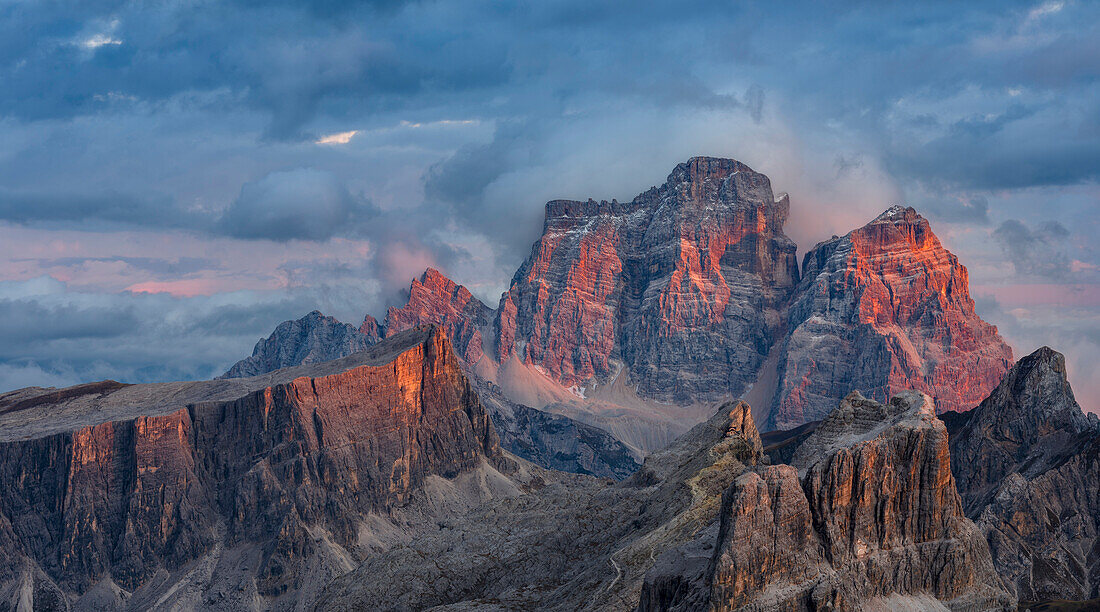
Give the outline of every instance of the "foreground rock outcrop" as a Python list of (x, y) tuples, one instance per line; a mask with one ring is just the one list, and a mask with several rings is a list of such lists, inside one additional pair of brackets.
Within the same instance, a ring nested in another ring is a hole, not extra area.
[(27, 389), (0, 395), (0, 574), (0, 593), (8, 593), (7, 605), (33, 605), (35, 609), (96, 608), (290, 608), (308, 603), (326, 582), (347, 571), (376, 547), (368, 533), (376, 518), (408, 502), (429, 482), (517, 469), (515, 462), (504, 457), (491, 421), (464, 375), (445, 335), (436, 328), (418, 326), (350, 357), (244, 379), (140, 385), (101, 383), (63, 390)]
[(932, 396), (939, 411), (967, 410), (982, 402), (1012, 364), (1011, 350), (991, 325), (978, 318), (968, 291), (967, 269), (941, 245), (924, 218), (911, 208), (894, 206), (860, 229), (819, 244), (804, 257), (802, 278), (789, 307), (787, 335), (780, 348), (777, 388), (769, 421), (773, 428), (786, 429), (826, 417), (839, 398), (855, 388), (880, 402), (904, 389), (917, 389)]
[(979, 524), (988, 539), (996, 566), (1021, 601), (1080, 600), (1100, 598), (1100, 427), (1095, 416), (1083, 414), (1066, 379), (1065, 357), (1045, 346), (1020, 360), (988, 398), (972, 411), (950, 417), (952, 465), (967, 513)]
[(316, 606), (323, 610), (410, 609), (451, 606), (455, 609), (752, 610), (909, 608), (913, 609), (1008, 610), (1016, 605), (995, 572), (985, 540), (965, 514), (951, 474), (947, 434), (928, 397), (916, 392), (901, 395), (885, 405), (853, 395), (800, 447), (795, 465), (768, 465), (748, 404), (731, 402), (662, 451), (654, 452), (632, 477), (611, 487), (597, 488), (588, 480), (558, 483), (477, 511), (369, 560), (353, 572), (333, 582)]
[(699, 572), (700, 564), (682, 564), (680, 554), (663, 555), (647, 578), (641, 609), (672, 609), (753, 610), (897, 608), (974, 610), (1009, 609), (1015, 602), (1000, 584), (983, 537), (973, 523), (965, 517), (950, 469), (947, 431), (935, 415), (931, 399), (918, 392), (905, 392), (884, 405), (852, 393), (797, 449), (792, 465), (756, 466), (738, 477), (723, 496), (719, 527), (705, 571)]

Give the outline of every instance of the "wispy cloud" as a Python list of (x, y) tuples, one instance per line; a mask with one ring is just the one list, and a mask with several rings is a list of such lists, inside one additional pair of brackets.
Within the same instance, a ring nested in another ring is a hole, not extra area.
[(79, 42), (80, 45), (87, 49), (96, 49), (103, 46), (110, 45), (121, 45), (122, 41), (108, 34), (104, 34), (96, 34)]
[(352, 130), (344, 132), (336, 133), (323, 136), (315, 141), (315, 144), (322, 145), (339, 145), (348, 144), (359, 132), (359, 130)]

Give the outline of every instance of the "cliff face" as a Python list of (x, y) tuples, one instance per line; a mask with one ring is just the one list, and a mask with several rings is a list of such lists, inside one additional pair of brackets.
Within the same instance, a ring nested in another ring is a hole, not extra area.
[(481, 358), (483, 353), (481, 329), (489, 327), (493, 317), (493, 311), (470, 293), (466, 287), (458, 285), (433, 268), (428, 268), (419, 279), (412, 281), (408, 302), (401, 308), (389, 308), (384, 325), (386, 334), (393, 334), (417, 325), (434, 324), (443, 328), (459, 355), (468, 365), (475, 365)]
[(950, 470), (947, 431), (936, 418), (930, 397), (908, 391), (883, 405), (854, 394), (848, 397), (799, 448), (792, 465), (759, 466), (740, 475), (723, 495), (719, 527), (706, 571), (693, 580), (674, 581), (669, 577), (686, 574), (674, 565), (656, 565), (644, 588), (641, 609), (700, 609), (700, 601), (713, 610), (857, 609), (883, 607), (944, 608), (970, 610), (1009, 609), (1015, 602), (1001, 587), (983, 539), (974, 524), (965, 518)]
[(967, 512), (979, 524), (988, 539), (996, 566), (1022, 601), (1091, 599), (1100, 596), (1100, 509), (1100, 429), (1095, 416), (1085, 417), (1067, 383), (1064, 356), (1044, 346), (1019, 361), (994, 391), (979, 407), (952, 420), (951, 447), (953, 468)]
[[(463, 374), (444, 334), (433, 328), (415, 328), (345, 359), (242, 380), (139, 385), (65, 396), (26, 390), (0, 396), (0, 517), (0, 542), (8, 559), (8, 585), (37, 575), (45, 593), (98, 597), (108, 590), (133, 607), (146, 592), (192, 594), (189, 606), (292, 606), (315, 581), (335, 577), (364, 554), (359, 532), (369, 515), (402, 503), (430, 476), (453, 478), (488, 461), (506, 467), (494, 428)], [(212, 569), (205, 581), (181, 570), (196, 562)], [(235, 558), (243, 564), (215, 573), (212, 568)], [(241, 582), (226, 592), (218, 581), (228, 576)]]
[(904, 389), (916, 389), (931, 395), (940, 411), (966, 410), (978, 404), (996, 385), (1012, 363), (1011, 351), (994, 328), (977, 317), (968, 290), (967, 270), (941, 245), (925, 220), (912, 209), (894, 206), (862, 228), (820, 244), (805, 256), (801, 281), (789, 307), (787, 335), (780, 348), (777, 389), (769, 422), (776, 428), (785, 429), (825, 417), (839, 398), (855, 388), (881, 401)]
[(251, 356), (234, 364), (222, 377), (227, 378), (240, 378), (258, 375), (280, 369), (304, 364), (317, 363), (345, 356), (365, 349), (381, 339), (376, 329), (374, 335), (363, 334), (353, 326), (341, 322), (318, 311), (314, 311), (296, 321), (287, 321), (280, 324), (268, 338), (260, 340), (256, 345)]
[[(391, 308), (384, 327), (368, 316), (359, 330), (315, 312), (300, 320), (281, 323), (272, 335), (257, 345), (257, 353), (233, 366), (222, 378), (239, 378), (245, 372), (254, 375), (274, 371), (266, 368), (280, 363), (283, 367), (301, 365), (295, 360), (325, 356), (332, 359), (353, 354), (377, 343), (382, 336), (391, 337), (417, 325), (433, 324), (438, 326), (457, 348), (461, 366), (482, 395), (485, 407), (500, 435), (503, 448), (542, 467), (620, 479), (632, 473), (638, 465), (630, 449), (608, 433), (565, 416), (546, 412), (511, 401), (492, 383), (469, 371), (482, 356), (480, 327), (488, 324), (490, 311), (464, 287), (457, 285), (432, 268), (411, 284), (409, 302), (399, 310)], [(360, 336), (357, 340), (325, 343), (323, 337), (342, 337), (344, 333)], [(340, 334), (320, 333), (321, 328), (341, 330)], [(309, 327), (318, 333), (290, 333)], [(324, 325), (306, 325), (310, 322), (319, 322)]]
[(676, 167), (662, 186), (643, 193), (629, 203), (558, 201), (548, 202), (544, 231), (502, 298), (496, 317), (497, 357), (502, 361), (514, 354), (569, 387), (608, 383), (624, 365), (639, 392), (648, 397), (684, 401), (738, 394), (752, 380), (777, 330), (777, 307), (797, 280), (794, 244), (781, 232), (790, 205), (786, 197), (774, 198), (767, 177), (732, 159), (694, 158)]
[(501, 609), (695, 610), (912, 609), (1003, 610), (1015, 608), (1015, 600), (1000, 584), (983, 537), (964, 515), (950, 470), (947, 433), (925, 395), (909, 392), (884, 405), (853, 395), (806, 441), (795, 465), (768, 465), (747, 403), (727, 402), (713, 417), (650, 456), (634, 476), (602, 490), (584, 480), (545, 487), (504, 504), (484, 507), (473, 514), (371, 559), (330, 586), (317, 604), (320, 610), (354, 610), (387, 607), (419, 609), (451, 605), (459, 609), (490, 601)]

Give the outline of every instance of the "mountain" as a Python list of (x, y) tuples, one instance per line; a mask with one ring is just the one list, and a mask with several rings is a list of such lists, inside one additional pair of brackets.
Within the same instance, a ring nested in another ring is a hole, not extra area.
[[(471, 371), (470, 360), (475, 355), (480, 359), (480, 335), (467, 317), (488, 311), (466, 288), (455, 284), (434, 269), (429, 269), (411, 285), (409, 302), (401, 309), (392, 308), (381, 327), (369, 315), (360, 330), (315, 311), (299, 320), (280, 323), (269, 338), (260, 341), (252, 356), (236, 364), (220, 378), (238, 378), (244, 374), (257, 375), (300, 364), (299, 359), (336, 358), (353, 354), (375, 344), (381, 338), (363, 333), (362, 329), (389, 338), (418, 325), (437, 325), (456, 347), (459, 365), (477, 388), (500, 436), (503, 448), (542, 467), (577, 473), (622, 479), (637, 469), (636, 452), (603, 430), (561, 415), (538, 410), (508, 399), (496, 385), (481, 378)], [(330, 343), (325, 338), (339, 339)]]
[(408, 302), (401, 308), (389, 308), (384, 323), (385, 334), (392, 334), (417, 325), (434, 324), (443, 328), (453, 343), (459, 355), (470, 365), (476, 364), (482, 357), (483, 345), (481, 330), (487, 328), (492, 320), (493, 310), (472, 295), (466, 287), (458, 285), (434, 268), (428, 268), (419, 279), (414, 279), (410, 287)]
[(433, 268), (412, 282), (407, 303), (388, 312), (382, 325), (368, 315), (360, 329), (369, 339), (428, 322), (444, 326), (471, 373), (495, 384), (511, 402), (559, 414), (607, 430), (639, 455), (658, 449), (709, 415), (713, 403), (739, 397), (751, 403), (764, 429), (785, 429), (821, 419), (853, 388), (879, 401), (910, 387), (928, 393), (942, 412), (975, 407), (996, 385), (1012, 363), (1011, 351), (992, 326), (978, 318), (968, 291), (967, 270), (938, 240), (927, 221), (910, 208), (893, 207), (863, 227), (815, 246), (805, 257), (800, 275), (793, 242), (782, 232), (791, 205), (786, 194), (774, 195), (768, 177), (735, 160), (698, 156), (676, 166), (665, 181), (627, 202), (553, 200), (547, 203), (543, 231), (494, 310)]
[(60, 390), (31, 388), (0, 395), (0, 583), (5, 607), (24, 609), (104, 608), (290, 608), (307, 604), (327, 581), (348, 571), (400, 529), (386, 519), (427, 491), (435, 491), (437, 506), (464, 482), (471, 502), (520, 492), (503, 472), (518, 473), (517, 463), (503, 454), (490, 419), (464, 376), (444, 334), (431, 327), (416, 327), (349, 357), (248, 378), (186, 383), (123, 385), (109, 381)]
[(490, 504), (371, 558), (354, 571), (332, 582), (316, 605), (325, 610), (452, 608), (579, 610), (799, 609), (903, 609), (1008, 610), (1016, 603), (1000, 584), (981, 533), (964, 515), (950, 470), (947, 433), (926, 396), (909, 392), (884, 405), (852, 395), (830, 423), (808, 441), (817, 454), (803, 456), (798, 465), (767, 465), (749, 405), (731, 401), (668, 447), (648, 456), (642, 468), (627, 480), (605, 487), (579, 477)]
[(541, 467), (573, 473), (612, 478), (618, 480), (628, 477), (638, 469), (639, 465), (633, 452), (617, 439), (605, 431), (559, 414), (555, 414), (512, 402), (495, 383), (471, 375), (470, 379), (491, 417), (500, 436), (502, 448)]
[(234, 364), (222, 377), (227, 378), (241, 378), (259, 375), (288, 367), (331, 360), (364, 350), (378, 341), (381, 337), (365, 335), (353, 326), (341, 322), (316, 310), (295, 321), (287, 321), (279, 324), (271, 335), (257, 343), (251, 356)]
[(791, 465), (756, 465), (737, 477), (723, 495), (717, 534), (704, 534), (699, 543), (663, 554), (647, 575), (640, 610), (937, 609), (986, 610), (1011, 608), (1014, 602), (1001, 585), (980, 532), (965, 515), (951, 474), (947, 432), (928, 396), (910, 390), (882, 404), (853, 393), (799, 446)]
[(950, 417), (952, 465), (967, 512), (985, 532), (998, 569), (1022, 602), (1055, 599), (1080, 600), (1100, 597), (1100, 455), (1100, 426), (1095, 415), (1086, 416), (1081, 410), (1066, 379), (1065, 359), (1062, 355), (1044, 346), (1016, 363), (992, 393), (975, 410)]
[(894, 206), (863, 227), (815, 246), (804, 258), (802, 278), (790, 302), (787, 325), (789, 331), (779, 347), (777, 384), (769, 421), (774, 428), (786, 429), (825, 417), (839, 398), (855, 388), (880, 401), (904, 389), (918, 389), (932, 396), (939, 411), (968, 410), (986, 398), (1012, 364), (1011, 350), (994, 328), (976, 315), (969, 293), (967, 270), (937, 239), (926, 220), (913, 209)]
[(566, 387), (598, 387), (623, 376), (643, 397), (681, 402), (699, 401), (739, 395), (753, 379), (778, 331), (778, 307), (798, 279), (794, 244), (781, 231), (790, 206), (787, 196), (774, 197), (768, 178), (736, 160), (698, 157), (676, 166), (663, 186), (651, 188), (628, 203), (558, 200), (547, 203), (544, 230), (501, 300), (496, 317), (496, 345), (498, 362), (515, 355), (524, 363), (535, 366)]

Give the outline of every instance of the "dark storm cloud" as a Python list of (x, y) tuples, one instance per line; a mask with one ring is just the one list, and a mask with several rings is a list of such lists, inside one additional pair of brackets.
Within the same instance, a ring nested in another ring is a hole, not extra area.
[(1048, 221), (1033, 230), (1018, 220), (1011, 219), (1001, 224), (993, 233), (993, 237), (1013, 264), (1017, 274), (1052, 279), (1064, 277), (1070, 272), (1070, 261), (1063, 249), (1063, 243), (1070, 234), (1068, 229), (1056, 221)]

